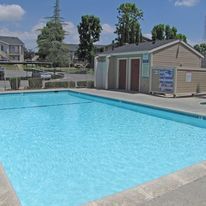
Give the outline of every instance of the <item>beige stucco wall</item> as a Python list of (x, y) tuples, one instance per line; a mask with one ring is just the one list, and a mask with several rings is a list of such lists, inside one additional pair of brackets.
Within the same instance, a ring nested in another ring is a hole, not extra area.
[[(111, 56), (110, 59), (108, 75), (108, 89), (118, 89), (117, 85), (118, 71), (118, 60), (121, 59), (126, 59), (127, 61), (127, 87), (129, 91), (130, 75), (129, 67), (130, 63), (130, 59), (135, 58), (140, 58), (140, 74), (139, 72), (140, 80), (140, 92), (144, 93), (148, 93), (149, 91), (149, 77), (145, 77), (143, 78), (141, 74), (142, 74), (142, 54), (135, 54), (131, 55), (125, 55)], [(150, 59), (150, 56), (149, 57)]]
[(177, 43), (177, 44), (158, 51), (153, 53), (153, 66), (156, 67), (160, 66), (161, 67), (173, 67), (182, 66), (200, 68), (202, 59), (189, 49), (185, 47), (182, 43)]
[(157, 73), (153, 68), (152, 71), (152, 79), (151, 88), (152, 92), (160, 92), (159, 84), (160, 86), (159, 70)]
[[(199, 86), (199, 92), (206, 92), (206, 69), (205, 71), (197, 70), (188, 70), (178, 69), (177, 72), (177, 78), (176, 83), (177, 81), (177, 86), (176, 93), (196, 93)], [(190, 82), (186, 82), (186, 74), (187, 72), (191, 72), (192, 74), (192, 81)]]

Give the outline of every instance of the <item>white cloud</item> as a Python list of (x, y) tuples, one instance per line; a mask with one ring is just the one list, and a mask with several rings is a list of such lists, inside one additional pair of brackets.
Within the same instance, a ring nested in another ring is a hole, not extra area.
[[(30, 30), (26, 31), (16, 31), (10, 30), (7, 28), (0, 28), (0, 35), (5, 36), (13, 36), (18, 37), (24, 42), (26, 47), (30, 49), (37, 50), (37, 46), (36, 42), (38, 34), (39, 34), (41, 29), (46, 25), (46, 22), (41, 20), (36, 24), (37, 25), (32, 26)], [(74, 23), (70, 21), (66, 21), (63, 27), (67, 34), (64, 41), (67, 43), (79, 44), (79, 36), (78, 32), (77, 27)], [(110, 26), (110, 25), (105, 23), (105, 24), (102, 25), (103, 30), (101, 34), (101, 38), (98, 44), (110, 44), (115, 37), (114, 31), (114, 27)]]
[(18, 21), (22, 19), (22, 18), (25, 13), (24, 9), (19, 5), (14, 4), (8, 5), (4, 4), (0, 4), (0, 21)]
[(103, 29), (102, 33), (105, 34), (109, 34), (114, 33), (115, 29), (114, 27), (106, 23), (102, 25), (102, 29)]
[(196, 5), (201, 1), (199, 0), (176, 0), (175, 2), (175, 6), (179, 6), (192, 7)]
[(0, 28), (0, 35), (3, 36), (12, 36), (20, 38), (24, 43), (27, 48), (35, 50), (37, 46), (36, 44), (36, 40), (39, 33), (40, 33), (40, 29), (42, 29), (45, 25), (45, 23), (43, 22), (39, 22), (39, 23), (35, 25), (30, 29), (32, 30), (26, 31), (16, 31), (10, 30), (7, 28)]
[(143, 36), (148, 38), (151, 39), (152, 39), (152, 34), (150, 33), (144, 33)]
[(63, 27), (66, 32), (65, 42), (69, 43), (78, 44), (79, 42), (79, 36), (78, 32), (77, 27), (73, 22), (67, 21), (66, 21), (64, 25), (63, 26)]

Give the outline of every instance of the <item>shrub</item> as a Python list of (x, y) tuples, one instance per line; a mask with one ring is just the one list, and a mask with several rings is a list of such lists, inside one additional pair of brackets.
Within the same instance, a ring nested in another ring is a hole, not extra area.
[(77, 83), (77, 87), (83, 88), (87, 87), (88, 88), (94, 88), (94, 81), (78, 81)]
[(94, 88), (94, 81), (87, 81), (87, 88)]
[(75, 88), (75, 82), (73, 81), (68, 82), (69, 86), (68, 84), (69, 88)]
[(77, 81), (77, 87), (84, 87), (82, 88), (87, 87), (87, 81)]
[(82, 68), (70, 68), (68, 71), (69, 74), (87, 74), (87, 71), (85, 70), (80, 69)]
[(10, 85), (12, 90), (18, 90), (20, 86), (20, 78), (10, 78), (9, 81), (10, 81)]
[(75, 86), (75, 82), (72, 81), (68, 82), (61, 82), (57, 81), (59, 82), (46, 82), (45, 84), (45, 88), (74, 88)]
[(42, 79), (40, 78), (30, 78), (29, 81), (29, 88), (32, 89), (38, 89), (42, 88)]

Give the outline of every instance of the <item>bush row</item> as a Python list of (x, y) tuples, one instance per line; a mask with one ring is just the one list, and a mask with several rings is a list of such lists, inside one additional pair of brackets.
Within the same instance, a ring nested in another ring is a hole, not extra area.
[(46, 82), (45, 84), (45, 88), (75, 88), (75, 82), (71, 81), (69, 82)]
[(77, 83), (77, 87), (83, 88), (87, 87), (85, 88), (94, 88), (94, 81), (78, 81)]

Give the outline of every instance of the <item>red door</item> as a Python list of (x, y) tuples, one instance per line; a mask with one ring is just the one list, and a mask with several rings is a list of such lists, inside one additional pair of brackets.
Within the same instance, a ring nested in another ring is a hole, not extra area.
[(124, 90), (126, 89), (126, 60), (119, 60), (119, 89)]
[(139, 71), (140, 63), (139, 59), (132, 59), (131, 62), (131, 91), (139, 91)]

